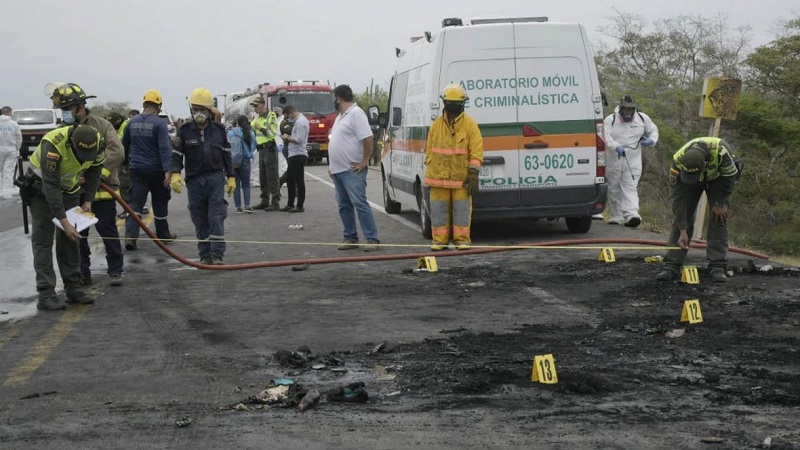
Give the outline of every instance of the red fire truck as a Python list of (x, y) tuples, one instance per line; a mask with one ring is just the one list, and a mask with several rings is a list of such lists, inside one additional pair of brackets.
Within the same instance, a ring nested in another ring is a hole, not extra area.
[(259, 95), (267, 101), (267, 105), (270, 109), (279, 106), (284, 107), (292, 104), (308, 119), (310, 127), (307, 147), (309, 155), (309, 161), (320, 161), (327, 156), (330, 129), (333, 125), (336, 115), (334, 108), (332, 94), (334, 88), (318, 81), (282, 81), (276, 84), (264, 83), (242, 93), (227, 95), (225, 103), (225, 120), (231, 122), (241, 113), (252, 117), (253, 109), (249, 104)]

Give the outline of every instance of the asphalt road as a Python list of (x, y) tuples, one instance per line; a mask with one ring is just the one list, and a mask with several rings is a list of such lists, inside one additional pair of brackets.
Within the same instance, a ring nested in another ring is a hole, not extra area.
[[(56, 448), (520, 448), (538, 444), (552, 448), (700, 448), (697, 433), (717, 432), (720, 418), (698, 416), (690, 422), (651, 427), (641, 421), (642, 406), (626, 408), (637, 400), (626, 392), (607, 410), (608, 399), (591, 397), (578, 409), (576, 398), (530, 384), (532, 352), (550, 346), (577, 360), (602, 351), (589, 349), (592, 336), (625, 343), (625, 333), (608, 335), (602, 326), (616, 316), (613, 291), (619, 289), (629, 296), (657, 294), (665, 285), (643, 289), (658, 269), (642, 262), (642, 257), (661, 252), (648, 249), (617, 249), (620, 266), (598, 261), (599, 249), (538, 249), (479, 255), (439, 258), (440, 274), (413, 272), (417, 260), (371, 261), (233, 271), (200, 271), (172, 260), (151, 243), (141, 242), (138, 251), (126, 253), (125, 286), (108, 287), (99, 244), (93, 257), (95, 305), (58, 312), (36, 312), (29, 242), (13, 224), (14, 206), (2, 207), (3, 218), (13, 225), (0, 233), (0, 248), (7, 257), (3, 268), (0, 310), (15, 309), (0, 320), (0, 448)], [(227, 263), (365, 256), (361, 250), (337, 251), (341, 227), (325, 165), (307, 167), (306, 213), (260, 212), (236, 215), (231, 205), (226, 223)], [(661, 239), (651, 233), (596, 222), (588, 235), (572, 236), (562, 221), (530, 223), (479, 224), (474, 231), (475, 245), (506, 245), (581, 237), (625, 237)], [(289, 377), (306, 389), (326, 390), (357, 381), (365, 382), (371, 400), (365, 404), (325, 402), (303, 414), (291, 408), (267, 407), (251, 400), (277, 377)], [(426, 251), (428, 244), (418, 232), (415, 212), (389, 216), (381, 211), (380, 171), (370, 170), (369, 192), (384, 247), (376, 255)], [(179, 239), (171, 248), (188, 258), (197, 258), (184, 194), (172, 196), (170, 222)], [(306, 345), (314, 356), (293, 368), (283, 364), (275, 352), (294, 350)], [(779, 423), (791, 409), (773, 409), (766, 418)], [(756, 426), (749, 422), (736, 437), (743, 443)], [(441, 340), (452, 333), (472, 341)], [(665, 300), (662, 306), (670, 317), (675, 306)], [(626, 321), (642, 322), (638, 308)], [(473, 359), (468, 348), (488, 350)], [(675, 405), (676, 415), (691, 401)], [(654, 355), (652, 365), (664, 362)], [(691, 254), (701, 262), (702, 252)], [(311, 361), (326, 367), (311, 368)], [(525, 334), (531, 326), (538, 334)]]

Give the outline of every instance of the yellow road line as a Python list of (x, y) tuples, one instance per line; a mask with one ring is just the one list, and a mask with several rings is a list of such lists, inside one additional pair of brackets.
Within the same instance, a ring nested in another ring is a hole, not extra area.
[(77, 306), (71, 306), (53, 326), (35, 345), (28, 353), (24, 360), (21, 362), (10, 371), (2, 386), (6, 388), (12, 388), (24, 385), (32, 375), (47, 359), (51, 353), (64, 339), (70, 332), (75, 324), (80, 321), (89, 309), (89, 305), (79, 305)]
[(20, 333), (19, 329), (16, 323), (11, 323), (6, 331), (0, 334), (0, 349), (2, 349), (4, 345), (12, 340), (17, 337)]

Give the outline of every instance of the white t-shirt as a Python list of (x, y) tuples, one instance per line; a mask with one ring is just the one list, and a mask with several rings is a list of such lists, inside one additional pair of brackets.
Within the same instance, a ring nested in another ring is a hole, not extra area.
[(348, 110), (338, 115), (331, 130), (328, 153), (329, 167), (329, 173), (336, 174), (351, 170), (352, 166), (362, 162), (364, 155), (363, 140), (374, 135), (364, 111), (354, 103)]

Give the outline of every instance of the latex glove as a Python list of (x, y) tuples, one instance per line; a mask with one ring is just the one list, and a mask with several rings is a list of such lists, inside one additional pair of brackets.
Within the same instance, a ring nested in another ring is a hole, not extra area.
[(683, 229), (685, 230), (680, 230), (680, 236), (679, 234), (678, 245), (683, 249), (687, 249), (688, 251), (690, 241), (687, 232), (687, 230)]
[(468, 190), (471, 196), (476, 195), (479, 191), (480, 182), (479, 181), (479, 170), (473, 167), (469, 167), (468, 176), (463, 186)]
[(654, 145), (655, 145), (655, 141), (652, 139), (648, 137), (642, 137), (640, 140), (640, 144), (645, 147), (650, 147)]
[(728, 215), (727, 206), (716, 205), (711, 208), (711, 213), (712, 217), (715, 221), (723, 224), (727, 224)]
[(180, 194), (182, 190), (182, 188), (185, 184), (180, 174), (181, 173), (172, 173), (170, 180), (170, 186), (174, 192)]
[(617, 146), (616, 149), (616, 153), (618, 154), (618, 158), (625, 157), (626, 157), (625, 150), (623, 146)]
[(227, 179), (227, 183), (225, 189), (226, 194), (230, 197), (233, 193), (235, 189), (236, 185), (236, 181), (235, 177), (228, 177)]

